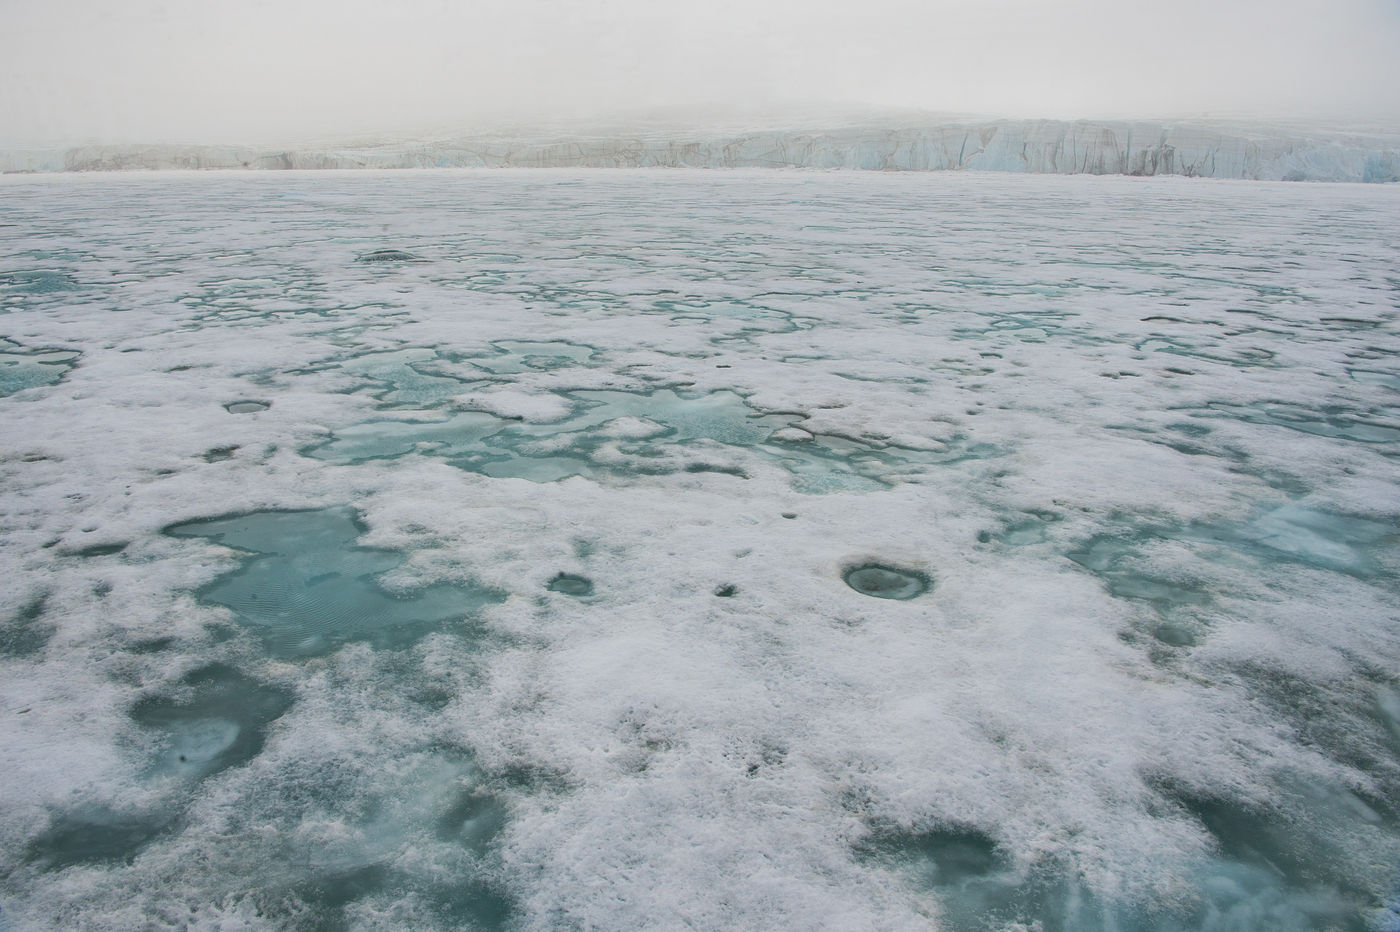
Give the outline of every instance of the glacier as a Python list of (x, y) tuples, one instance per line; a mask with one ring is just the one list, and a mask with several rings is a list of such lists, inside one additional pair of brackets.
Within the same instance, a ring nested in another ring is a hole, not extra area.
[(1232, 179), (1346, 182), (1392, 182), (1400, 180), (1400, 132), (1387, 128), (1351, 130), (1226, 121), (942, 120), (808, 128), (713, 131), (655, 129), (639, 132), (537, 131), (272, 148), (198, 145), (117, 145), (0, 151), (0, 169), (11, 172), (246, 169), (250, 170), (485, 167), (556, 168), (791, 168), (902, 171), (969, 170), (1061, 174), (1177, 175)]

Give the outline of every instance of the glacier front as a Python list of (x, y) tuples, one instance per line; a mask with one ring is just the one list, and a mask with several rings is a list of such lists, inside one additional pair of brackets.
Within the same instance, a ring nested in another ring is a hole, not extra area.
[(1202, 120), (1192, 121), (976, 120), (940, 118), (808, 126), (803, 128), (706, 130), (658, 128), (636, 131), (562, 130), (384, 139), (348, 144), (308, 144), (277, 148), (236, 146), (148, 145), (90, 146), (0, 152), (0, 169), (10, 172), (202, 169), (392, 169), (433, 167), (626, 168), (799, 168), (904, 171), (971, 170), (1060, 174), (1178, 175), (1231, 179), (1387, 183), (1400, 180), (1400, 133), (1390, 128), (1354, 130)]

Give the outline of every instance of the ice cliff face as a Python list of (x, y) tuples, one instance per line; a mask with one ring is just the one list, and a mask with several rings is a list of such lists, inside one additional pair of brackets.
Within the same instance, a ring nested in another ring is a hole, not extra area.
[(1400, 132), (1348, 133), (1212, 123), (1015, 121), (1001, 120), (892, 127), (851, 126), (826, 130), (782, 130), (701, 134), (666, 132), (591, 135), (483, 136), (411, 142), (393, 141), (355, 147), (324, 146), (281, 151), (222, 147), (128, 146), (0, 153), (0, 167), (8, 171), (88, 171), (140, 169), (321, 169), (445, 167), (675, 167), (708, 168), (781, 167), (832, 169), (925, 171), (957, 169), (1066, 174), (1180, 175), (1231, 179), (1383, 182), (1400, 180)]

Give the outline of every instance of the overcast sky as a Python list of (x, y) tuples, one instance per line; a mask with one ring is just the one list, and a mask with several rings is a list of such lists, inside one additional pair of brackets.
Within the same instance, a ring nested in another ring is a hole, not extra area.
[(1013, 116), (1065, 117), (1235, 115), (1400, 119), (1400, 0), (693, 0), (124, 0), (0, 0), (0, 145), (49, 145), (96, 141), (277, 142), (438, 124), (477, 128), (663, 110), (755, 117), (823, 106), (920, 109)]

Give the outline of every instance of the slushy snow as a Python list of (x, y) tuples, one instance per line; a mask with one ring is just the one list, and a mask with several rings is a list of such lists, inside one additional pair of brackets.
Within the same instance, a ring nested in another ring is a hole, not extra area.
[(0, 786), (0, 927), (13, 928), (1363, 929), (1392, 927), (1400, 885), (1400, 550), (1400, 188), (1087, 177), (571, 171), (5, 177), (0, 183)]

